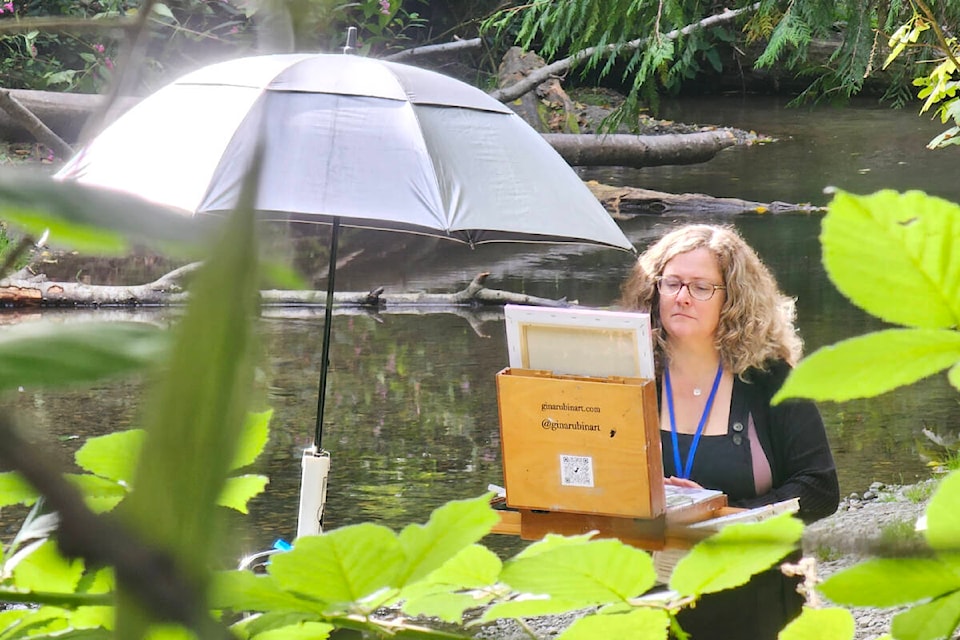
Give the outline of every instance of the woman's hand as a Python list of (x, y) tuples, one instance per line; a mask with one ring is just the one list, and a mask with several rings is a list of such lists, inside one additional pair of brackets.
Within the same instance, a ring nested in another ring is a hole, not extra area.
[(691, 480), (672, 476), (664, 478), (664, 484), (673, 486), (696, 489), (702, 489), (703, 487), (697, 483)]

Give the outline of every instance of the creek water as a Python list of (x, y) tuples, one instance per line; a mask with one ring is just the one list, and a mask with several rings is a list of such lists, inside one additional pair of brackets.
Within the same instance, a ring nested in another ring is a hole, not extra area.
[[(507, 364), (503, 317), (498, 311), (455, 313), (346, 313), (335, 315), (328, 396), (322, 444), (333, 456), (325, 524), (328, 528), (371, 520), (394, 528), (426, 520), (431, 510), (449, 500), (481, 495), (490, 483), (502, 484), (495, 374)], [(739, 127), (774, 137), (777, 142), (725, 150), (706, 164), (642, 169), (598, 168), (581, 171), (584, 178), (678, 193), (692, 192), (762, 201), (828, 203), (827, 185), (865, 194), (882, 188), (919, 189), (960, 203), (960, 186), (947, 151), (927, 151), (923, 145), (940, 131), (940, 124), (916, 115), (915, 109), (896, 111), (863, 103), (842, 108), (787, 109), (781, 99), (704, 98), (665, 105), (665, 115), (678, 121)], [(634, 261), (627, 253), (582, 247), (488, 246), (475, 249), (396, 236), (370, 243), (407, 243), (403, 256), (350, 264), (338, 271), (337, 290), (368, 290), (381, 284), (391, 291), (449, 291), (464, 287), (478, 272), (489, 272), (487, 286), (553, 298), (565, 297), (593, 307), (609, 305)], [(321, 312), (267, 310), (260, 324), (267, 355), (262, 374), (266, 403), (274, 409), (271, 439), (257, 469), (271, 480), (237, 529), (237, 551), (265, 549), (277, 538), (291, 539), (296, 533), (301, 451), (313, 440), (322, 321)], [(845, 493), (864, 490), (874, 480), (899, 483), (927, 477), (928, 442), (921, 429), (954, 434), (960, 422), (958, 395), (941, 375), (875, 399), (821, 405)], [(783, 289), (798, 300), (798, 323), (809, 351), (884, 326), (847, 302), (826, 277), (820, 261), (819, 214), (706, 218), (734, 224), (773, 269)], [(21, 423), (69, 444), (139, 424), (141, 379), (106, 382), (85, 390), (24, 390), (13, 400)], [(646, 215), (622, 223), (623, 230), (640, 249), (676, 219)], [(493, 536), (491, 546), (509, 551), (519, 542)], [(170, 312), (139, 311), (150, 320), (169, 321)], [(45, 316), (66, 319), (71, 315), (48, 312)]]

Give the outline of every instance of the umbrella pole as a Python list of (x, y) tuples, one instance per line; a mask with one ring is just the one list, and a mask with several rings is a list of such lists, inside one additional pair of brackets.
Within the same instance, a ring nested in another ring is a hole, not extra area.
[(321, 368), (315, 433), (313, 445), (303, 451), (297, 537), (322, 534), (322, 522), (325, 505), (330, 464), (330, 454), (321, 448), (322, 432), (331, 334), (332, 314), (340, 221), (338, 217), (333, 220), (331, 236), (330, 258), (328, 274), (328, 285), (325, 309), (321, 359)]
[(314, 442), (315, 448), (320, 449), (322, 438), (322, 429), (325, 406), (325, 395), (329, 362), (329, 353), (331, 337), (332, 314), (335, 283), (335, 275), (337, 260), (337, 253), (340, 223), (339, 217), (335, 217), (332, 225), (328, 274), (328, 283), (326, 301), (324, 313), (324, 323), (321, 358), (321, 367)]

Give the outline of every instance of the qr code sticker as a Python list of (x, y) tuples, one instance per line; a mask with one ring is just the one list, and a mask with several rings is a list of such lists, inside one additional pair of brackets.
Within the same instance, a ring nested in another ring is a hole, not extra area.
[(594, 487), (594, 479), (592, 465), (592, 458), (587, 456), (582, 456), (560, 455), (561, 479), (561, 485), (566, 486), (589, 487)]

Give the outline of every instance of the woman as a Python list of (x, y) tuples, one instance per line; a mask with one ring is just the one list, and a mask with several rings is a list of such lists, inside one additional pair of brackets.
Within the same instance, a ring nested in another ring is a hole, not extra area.
[[(800, 357), (803, 346), (794, 326), (794, 301), (782, 294), (769, 270), (736, 232), (723, 226), (688, 225), (669, 232), (644, 252), (622, 290), (621, 307), (650, 312), (656, 343), (663, 462), (667, 483), (724, 491), (732, 507), (752, 507), (799, 498), (799, 518), (808, 523), (834, 513), (840, 499), (836, 472), (820, 413), (811, 401), (787, 401), (772, 407), (770, 401)], [(795, 589), (797, 582), (773, 568), (737, 589), (703, 597), (695, 608), (682, 611), (678, 622), (696, 640), (713, 637), (775, 638), (779, 630), (801, 611), (802, 599)]]

